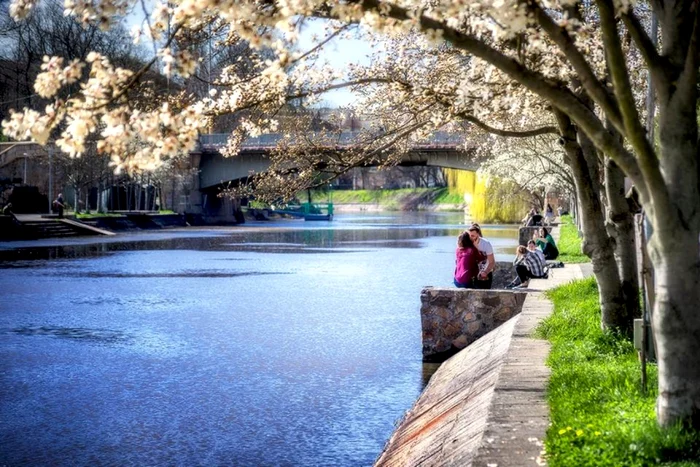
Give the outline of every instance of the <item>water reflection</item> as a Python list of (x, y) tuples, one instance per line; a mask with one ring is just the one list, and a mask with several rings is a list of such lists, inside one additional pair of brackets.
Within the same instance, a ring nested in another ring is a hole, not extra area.
[[(451, 286), (456, 236), (465, 228), (461, 215), (388, 215), (340, 217), (332, 223), (260, 223), (239, 227), (124, 234), (115, 239), (86, 238), (32, 243), (10, 242), (0, 244), (0, 329), (0, 440), (0, 464), (17, 465), (341, 465), (371, 465), (398, 421), (415, 400), (436, 366), (421, 362), (419, 297), (422, 286)], [(518, 231), (500, 227), (483, 230), (501, 256), (512, 254)]]
[(56, 271), (43, 273), (43, 275), (50, 276), (54, 276), (84, 278), (231, 278), (249, 276), (256, 276), (278, 274), (292, 274), (289, 272), (263, 272), (259, 271), (230, 273), (213, 271), (188, 271), (169, 273), (164, 272), (158, 273), (135, 273), (113, 272), (75, 272)]
[(99, 329), (90, 329), (40, 326), (26, 326), (8, 330), (11, 332), (19, 335), (32, 336), (49, 336), (59, 338), (86, 341), (103, 344), (125, 343), (133, 339), (124, 333), (119, 331)]

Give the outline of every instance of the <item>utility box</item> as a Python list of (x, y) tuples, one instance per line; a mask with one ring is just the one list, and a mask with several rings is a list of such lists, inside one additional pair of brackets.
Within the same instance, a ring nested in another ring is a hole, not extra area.
[(642, 351), (643, 347), (643, 335), (644, 319), (634, 319), (633, 328), (633, 340), (634, 348), (639, 351)]

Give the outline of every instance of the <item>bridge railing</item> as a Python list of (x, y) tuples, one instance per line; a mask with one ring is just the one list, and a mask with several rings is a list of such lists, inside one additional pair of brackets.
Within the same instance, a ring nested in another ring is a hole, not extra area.
[[(465, 143), (465, 138), (463, 134), (447, 132), (434, 132), (429, 138), (412, 143), (412, 147), (416, 149), (435, 149), (446, 148), (455, 149)], [(369, 136), (366, 132), (352, 131), (346, 131), (339, 133), (315, 133), (310, 135), (314, 137), (326, 137), (328, 145), (341, 148), (351, 147), (361, 141), (366, 141)], [(245, 150), (267, 150), (275, 148), (284, 138), (284, 133), (272, 133), (249, 138), (243, 142), (241, 148)], [(203, 149), (217, 150), (226, 145), (230, 134), (202, 134), (199, 138), (199, 145)]]

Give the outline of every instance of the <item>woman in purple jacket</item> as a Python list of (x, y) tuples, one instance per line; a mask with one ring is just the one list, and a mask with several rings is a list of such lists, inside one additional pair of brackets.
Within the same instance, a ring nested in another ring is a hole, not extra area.
[(474, 280), (479, 272), (479, 262), (483, 259), (481, 254), (471, 240), (468, 232), (464, 232), (458, 237), (456, 255), (456, 264), (454, 276), (454, 283), (457, 288), (474, 288)]

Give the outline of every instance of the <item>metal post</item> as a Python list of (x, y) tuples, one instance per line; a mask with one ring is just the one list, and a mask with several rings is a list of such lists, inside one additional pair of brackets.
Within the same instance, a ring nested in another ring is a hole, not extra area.
[(27, 186), (27, 154), (26, 152), (22, 155), (24, 155), (24, 164), (23, 181), (23, 185)]
[(49, 174), (47, 175), (49, 176), (48, 197), (49, 209), (49, 213), (53, 212), (52, 211), (53, 193), (53, 178), (52, 161), (53, 149), (50, 145), (48, 148)]

